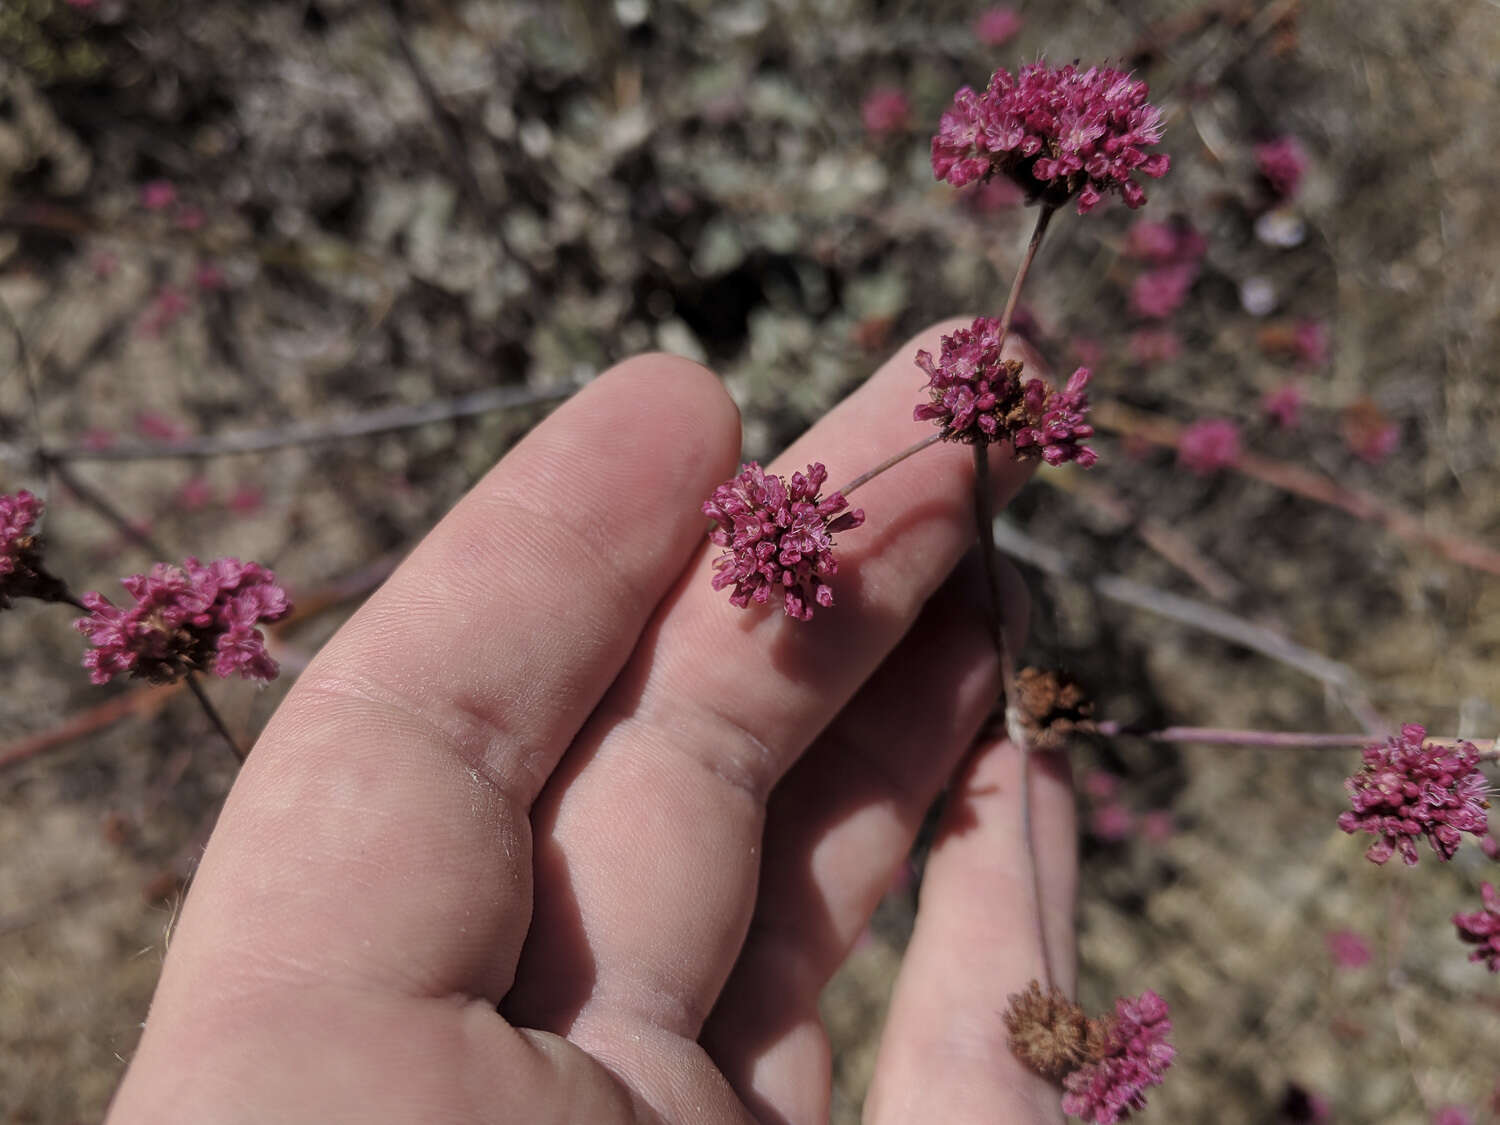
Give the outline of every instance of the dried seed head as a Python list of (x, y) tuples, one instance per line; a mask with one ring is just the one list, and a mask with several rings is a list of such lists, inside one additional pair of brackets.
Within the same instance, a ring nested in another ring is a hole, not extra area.
[(1023, 993), (1011, 995), (1004, 1017), (1012, 1053), (1031, 1070), (1056, 1082), (1086, 1063), (1103, 1058), (1108, 1046), (1108, 1032), (1104, 1022), (1089, 1018), (1078, 1004), (1054, 987), (1044, 993), (1037, 981), (1032, 980)]
[(1065, 749), (1070, 735), (1076, 730), (1092, 730), (1093, 702), (1074, 678), (1066, 672), (1027, 667), (1018, 672), (1014, 693), (1014, 708), (1031, 749), (1049, 751)]

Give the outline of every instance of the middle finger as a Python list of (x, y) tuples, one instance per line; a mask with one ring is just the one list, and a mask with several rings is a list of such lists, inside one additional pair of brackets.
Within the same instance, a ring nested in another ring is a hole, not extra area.
[[(597, 1044), (628, 1077), (643, 1077), (631, 1045), (643, 1025), (695, 1040), (737, 956), (753, 909), (766, 798), (774, 784), (893, 648), (974, 537), (971, 451), (943, 442), (862, 488), (850, 503), (867, 511), (867, 524), (841, 536), (834, 606), (804, 624), (765, 610), (738, 611), (710, 587), (712, 548), (705, 548), (661, 605), (631, 659), (552, 778), (535, 809), (536, 905), (516, 985), (504, 1005), (507, 1016), (523, 1025), (567, 1034), (586, 1047)], [(826, 463), (835, 486), (928, 432), (911, 418), (923, 381), (911, 358), (919, 346), (937, 352), (939, 333), (960, 326), (954, 321), (917, 337), (771, 466), (784, 476), (816, 459)], [(1027, 472), (1001, 451), (991, 451), (1001, 501), (1018, 489)]]

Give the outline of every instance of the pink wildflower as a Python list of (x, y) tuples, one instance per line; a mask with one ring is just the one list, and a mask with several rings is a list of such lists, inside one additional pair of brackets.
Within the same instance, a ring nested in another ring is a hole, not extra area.
[(1128, 342), (1128, 350), (1135, 361), (1145, 367), (1173, 361), (1182, 354), (1182, 345), (1180, 337), (1169, 328), (1142, 328), (1132, 334)]
[(1308, 369), (1317, 369), (1326, 365), (1329, 357), (1330, 343), (1327, 325), (1321, 320), (1309, 318), (1299, 321), (1295, 329), (1293, 339), (1293, 353), (1301, 366)]
[(1291, 199), (1297, 194), (1308, 163), (1307, 155), (1300, 142), (1294, 137), (1287, 134), (1256, 146), (1254, 152), (1257, 168), (1280, 199)]
[(1262, 411), (1283, 429), (1294, 429), (1298, 427), (1303, 399), (1300, 387), (1294, 382), (1288, 381), (1275, 388), (1264, 396), (1261, 403)]
[(0, 611), (9, 608), (14, 597), (31, 597), (52, 601), (64, 593), (62, 584), (43, 569), (41, 561), (41, 544), (34, 529), (43, 512), (43, 501), (24, 488), (16, 493), (0, 494)]
[(1111, 801), (1096, 808), (1090, 815), (1090, 829), (1093, 835), (1102, 841), (1114, 843), (1123, 841), (1131, 837), (1135, 831), (1135, 820), (1130, 810), (1122, 805)]
[(911, 110), (910, 102), (904, 91), (896, 87), (882, 87), (871, 91), (864, 100), (861, 107), (861, 117), (866, 130), (873, 135), (886, 135), (901, 132), (908, 127)]
[(1369, 945), (1362, 936), (1351, 930), (1343, 929), (1330, 932), (1325, 935), (1325, 944), (1332, 959), (1339, 967), (1353, 969), (1362, 967), (1370, 962), (1372, 955)]
[(1475, 1120), (1473, 1116), (1466, 1108), (1456, 1105), (1449, 1105), (1440, 1108), (1435, 1112), (1432, 1121), (1432, 1125), (1475, 1125)]
[(1482, 909), (1471, 913), (1457, 913), (1452, 918), (1461, 941), (1480, 946), (1469, 955), (1471, 961), (1484, 963), (1490, 972), (1500, 972), (1500, 896), (1492, 883), (1484, 882), (1481, 886)]
[(1097, 462), (1097, 453), (1081, 443), (1095, 432), (1087, 422), (1089, 369), (1077, 368), (1062, 391), (1051, 390), (1041, 379), (1022, 380), (1022, 362), (1002, 359), (998, 319), (980, 317), (970, 327), (942, 337), (939, 358), (924, 349), (916, 354), (916, 364), (928, 377), (929, 401), (914, 408), (915, 421), (933, 420), (942, 428), (945, 439), (983, 445), (1010, 440), (1018, 460), (1040, 458), (1051, 466), (1073, 461), (1086, 468)]
[(1126, 236), (1125, 255), (1157, 265), (1165, 265), (1195, 261), (1203, 256), (1207, 248), (1204, 238), (1191, 224), (1184, 221), (1160, 222), (1143, 218), (1134, 223)]
[(1098, 1125), (1113, 1125), (1145, 1106), (1145, 1090), (1160, 1083), (1176, 1052), (1167, 1039), (1172, 1029), (1167, 1005), (1159, 995), (1149, 989), (1135, 1000), (1119, 999), (1109, 1027), (1108, 1053), (1100, 1060), (1086, 1064), (1064, 1078), (1063, 1111)]
[(1082, 72), (1070, 64), (1055, 68), (1040, 62), (1023, 67), (1015, 77), (1003, 68), (996, 70), (983, 93), (961, 87), (942, 119), (932, 143), (932, 164), (935, 176), (957, 187), (1000, 173), (1018, 182), (1031, 198), (1056, 207), (1077, 194), (1079, 214), (1092, 210), (1108, 192), (1118, 193), (1132, 209), (1145, 202), (1145, 192), (1132, 177), (1135, 172), (1157, 179), (1171, 166), (1167, 154), (1146, 155), (1142, 150), (1161, 141), (1160, 112), (1146, 101), (1147, 85), (1115, 69), (1094, 67)]
[(1139, 316), (1157, 320), (1167, 319), (1183, 304), (1197, 277), (1197, 266), (1192, 264), (1175, 264), (1146, 271), (1137, 277), (1131, 287), (1130, 297), (1132, 310)]
[(149, 572), (121, 579), (135, 603), (122, 611), (97, 591), (85, 594), (81, 600), (92, 613), (74, 623), (93, 645), (82, 660), (95, 684), (104, 684), (122, 673), (160, 683), (172, 681), (191, 671), (210, 670), (222, 679), (236, 673), (248, 679), (270, 681), (279, 670), (266, 651), (258, 624), (277, 621), (291, 613), (290, 601), (270, 571), (256, 564), (223, 557), (204, 566), (190, 556), (181, 568), (158, 562)]
[(1500, 859), (1500, 841), (1497, 841), (1492, 833), (1487, 833), (1480, 841), (1481, 850), (1487, 857), (1493, 860)]
[(826, 608), (833, 604), (832, 588), (824, 581), (838, 570), (833, 535), (862, 525), (864, 510), (844, 511), (848, 503), (839, 492), (820, 499), (818, 493), (828, 476), (822, 463), (809, 464), (806, 475), (794, 472), (791, 483), (751, 462), (734, 478), (717, 487), (702, 512), (718, 523), (709, 536), (715, 544), (728, 548), (713, 564), (717, 572), (711, 584), (716, 591), (733, 585), (730, 603), (740, 608), (767, 603), (774, 589), (782, 594), (785, 614), (800, 620), (811, 620), (814, 605)]
[(1415, 843), (1424, 836), (1441, 860), (1452, 859), (1465, 832), (1482, 837), (1487, 831), (1487, 783), (1479, 768), (1478, 750), (1470, 743), (1461, 742), (1454, 748), (1424, 745), (1427, 730), (1419, 724), (1404, 725), (1399, 736), (1364, 749), (1362, 770), (1344, 781), (1353, 809), (1340, 814), (1338, 825), (1345, 833), (1367, 832), (1376, 836), (1365, 857), (1383, 866), (1398, 850), (1408, 867), (1419, 862)]
[(975, 37), (982, 44), (989, 47), (1000, 47), (1016, 36), (1023, 26), (1022, 17), (1015, 9), (1007, 6), (998, 6), (981, 13), (974, 21), (972, 30)]
[(1205, 419), (1193, 423), (1183, 429), (1178, 440), (1178, 464), (1200, 475), (1207, 475), (1235, 464), (1240, 454), (1239, 428), (1233, 421), (1225, 419)]
[(148, 210), (159, 211), (172, 207), (177, 198), (177, 189), (169, 179), (154, 179), (142, 185), (140, 196), (141, 206)]

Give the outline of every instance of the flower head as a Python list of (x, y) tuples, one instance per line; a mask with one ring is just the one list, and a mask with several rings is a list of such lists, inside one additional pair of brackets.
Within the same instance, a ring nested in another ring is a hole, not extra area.
[(1017, 459), (1041, 459), (1051, 466), (1073, 461), (1086, 468), (1097, 462), (1097, 453), (1081, 442), (1093, 435), (1093, 427), (1087, 423), (1089, 369), (1078, 367), (1061, 392), (1051, 388), (1039, 378), (1022, 379), (1023, 363), (1001, 357), (1000, 321), (981, 317), (972, 326), (942, 337), (939, 357), (923, 349), (916, 354), (916, 364), (928, 377), (929, 401), (914, 408), (914, 420), (935, 420), (946, 439), (979, 445), (1011, 440)]
[(1130, 300), (1133, 313), (1145, 318), (1163, 320), (1168, 318), (1183, 305), (1198, 275), (1198, 267), (1191, 262), (1167, 265), (1149, 270), (1139, 275), (1131, 285)]
[(1279, 426), (1285, 429), (1294, 429), (1298, 426), (1303, 398), (1302, 392), (1297, 383), (1288, 381), (1281, 384), (1267, 393), (1261, 400), (1262, 411)]
[(0, 584), (26, 567), (22, 558), (35, 549), (36, 542), (33, 529), (43, 510), (43, 503), (32, 493), (25, 489), (13, 494), (0, 494)]
[(1077, 1069), (1064, 1079), (1063, 1111), (1098, 1125), (1113, 1125), (1145, 1106), (1145, 1090), (1162, 1082), (1166, 1070), (1175, 1056), (1175, 1048), (1166, 1040), (1172, 1029), (1166, 1001), (1149, 989), (1136, 999), (1119, 999), (1108, 1025), (1107, 1051), (1100, 1058)]
[(1055, 1080), (1059, 1079), (1091, 1060), (1101, 1057), (1108, 1049), (1108, 1021), (1090, 1019), (1079, 1005), (1054, 986), (1044, 992), (1034, 979), (1023, 993), (1012, 994), (1003, 1017), (1012, 1053), (1034, 1072)]
[(823, 499), (817, 495), (828, 476), (822, 463), (810, 463), (806, 473), (793, 473), (790, 483), (751, 461), (735, 477), (716, 488), (701, 510), (718, 524), (709, 535), (714, 544), (728, 548), (715, 562), (714, 590), (733, 586), (730, 603), (740, 608), (767, 603), (774, 589), (782, 594), (784, 613), (799, 620), (811, 620), (814, 605), (826, 608), (833, 604), (832, 588), (824, 580), (838, 570), (833, 535), (862, 525), (864, 510), (844, 511), (848, 502), (838, 491)]
[(24, 489), (12, 494), (0, 494), (0, 610), (8, 609), (14, 597), (31, 597), (54, 602), (64, 594), (63, 584), (44, 570), (41, 561), (41, 542), (34, 529), (44, 510), (43, 502), (32, 493)]
[(1188, 221), (1182, 220), (1164, 222), (1141, 218), (1133, 224), (1126, 237), (1125, 254), (1156, 265), (1195, 262), (1203, 257), (1207, 249), (1206, 240)]
[(1363, 749), (1363, 768), (1344, 782), (1353, 807), (1339, 816), (1338, 825), (1345, 833), (1368, 832), (1377, 838), (1365, 854), (1374, 863), (1384, 865), (1398, 850), (1407, 866), (1418, 863), (1417, 841), (1425, 837), (1440, 860), (1452, 859), (1465, 832), (1481, 837), (1487, 832), (1487, 783), (1479, 768), (1478, 749), (1463, 741), (1455, 747), (1425, 746), (1426, 730), (1419, 724), (1407, 724), (1399, 736)]
[(119, 609), (98, 592), (86, 593), (81, 600), (92, 613), (74, 623), (93, 646), (82, 659), (94, 683), (102, 684), (123, 673), (158, 683), (170, 682), (192, 671), (207, 670), (224, 679), (236, 673), (248, 679), (270, 681), (279, 670), (266, 651), (258, 625), (279, 620), (292, 611), (285, 589), (276, 584), (274, 574), (257, 564), (224, 557), (203, 565), (190, 556), (181, 568), (160, 562), (148, 572), (121, 579), (135, 604)]
[(175, 185), (172, 181), (164, 179), (155, 179), (142, 184), (140, 196), (142, 207), (148, 210), (157, 211), (165, 210), (176, 202), (178, 193)]
[(1456, 913), (1453, 918), (1460, 940), (1478, 946), (1469, 956), (1471, 961), (1484, 963), (1490, 972), (1500, 972), (1500, 894), (1490, 882), (1484, 882), (1481, 886), (1482, 909), (1471, 913)]
[(972, 28), (975, 37), (981, 44), (991, 47), (1001, 46), (1017, 35), (1023, 24), (1022, 16), (1013, 8), (1006, 6), (997, 6), (983, 12), (975, 18)]
[(1240, 449), (1239, 428), (1234, 422), (1226, 419), (1204, 419), (1185, 427), (1179, 436), (1177, 449), (1179, 464), (1195, 473), (1206, 475), (1233, 465), (1239, 459)]
[(1369, 944), (1360, 934), (1348, 929), (1340, 929), (1325, 934), (1325, 944), (1331, 958), (1340, 968), (1360, 969), (1371, 961), (1372, 953)]
[(1291, 199), (1297, 194), (1308, 163), (1307, 155), (1300, 142), (1294, 136), (1284, 135), (1256, 146), (1254, 152), (1257, 167), (1275, 194), (1282, 199)]
[(901, 132), (907, 128), (911, 111), (910, 101), (904, 91), (896, 87), (880, 87), (870, 92), (861, 104), (861, 117), (866, 130), (873, 135), (887, 135)]
[(1070, 64), (1056, 67), (1040, 62), (1025, 66), (1014, 76), (1003, 68), (995, 71), (983, 93), (964, 86), (942, 117), (931, 146), (934, 176), (957, 187), (997, 173), (1013, 178), (1034, 198), (1056, 207), (1077, 194), (1079, 214), (1092, 210), (1108, 192), (1119, 194), (1132, 209), (1145, 202), (1145, 193), (1132, 176), (1137, 172), (1157, 179), (1171, 166), (1166, 153), (1145, 154), (1143, 148), (1160, 142), (1162, 131), (1159, 111), (1146, 101), (1147, 84), (1106, 66), (1081, 70)]

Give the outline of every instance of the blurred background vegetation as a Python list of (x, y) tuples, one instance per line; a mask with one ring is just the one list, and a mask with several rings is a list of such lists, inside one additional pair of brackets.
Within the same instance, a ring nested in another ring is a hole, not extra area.
[[(1124, 722), (1355, 731), (1361, 693), (1386, 719), (1489, 739), (1500, 721), (1500, 580), (1434, 546), (1278, 486), (1287, 466), (1357, 490), (1469, 545), (1500, 544), (1496, 427), (1500, 146), (1500, 10), (1484, 0), (1022, 0), (1014, 33), (976, 24), (989, 5), (948, 0), (194, 0), (4, 0), (0, 15), (0, 488), (48, 491), (50, 556), (77, 588), (104, 588), (161, 556), (236, 554), (273, 565), (308, 612), (275, 638), (292, 674), (385, 571), (558, 396), (627, 354), (658, 347), (709, 363), (743, 407), (747, 456), (770, 456), (921, 327), (950, 315), (998, 311), (1032, 214), (1001, 188), (956, 192), (931, 180), (927, 139), (956, 87), (1041, 56), (1134, 67), (1165, 111), (1174, 166), (1143, 211), (1059, 216), (1027, 292), (1025, 328), (1060, 372), (1087, 361), (1112, 428), (1098, 442), (1107, 470), (1042, 474), (1006, 518), (1036, 596), (1032, 659), (1070, 667), (1097, 691), (1102, 715)], [(1356, 754), (1153, 746), (1120, 738), (1078, 747), (1086, 837), (1082, 950), (1087, 1003), (1152, 986), (1172, 1001), (1180, 1061), (1143, 1121), (1293, 1122), (1424, 1123), (1447, 1104), (1496, 1121), (1500, 1003), (1494, 979), (1465, 961), (1448, 921), (1494, 873), (1476, 849), (1443, 869), (1375, 870), (1333, 825)], [(87, 685), (67, 613), (25, 603), (0, 622), (0, 1121), (97, 1122), (139, 1031), (180, 891), (236, 768), (188, 696)], [(884, 1002), (914, 906), (916, 877), (896, 886), (825, 1005), (836, 1045), (836, 1121), (856, 1121)], [(1270, 474), (1184, 472), (1163, 424), (1229, 418)], [(1202, 237), (1190, 276), (1164, 295), (1132, 227), (1141, 216)], [(1326, 657), (1321, 680), (1202, 628), (1227, 619)], [(293, 674), (264, 692), (226, 684), (214, 696), (237, 730), (258, 730)], [(1291, 192), (1265, 178), (1256, 146), (1289, 136), (1304, 150), (1306, 172)], [(1124, 578), (1148, 600), (1189, 599), (1185, 623), (1110, 598)], [(1276, 423), (1263, 399), (1290, 386), (1301, 407), (1296, 427)]]

